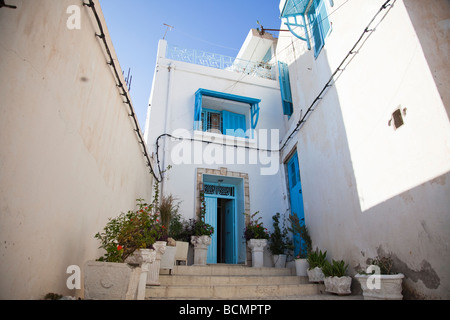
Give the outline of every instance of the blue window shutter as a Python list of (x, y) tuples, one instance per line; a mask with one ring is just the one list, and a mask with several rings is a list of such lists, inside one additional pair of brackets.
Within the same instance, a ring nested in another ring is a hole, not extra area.
[(318, 10), (320, 17), (321, 24), (322, 30), (322, 36), (323, 40), (326, 38), (331, 30), (331, 25), (329, 20), (327, 11), (325, 3), (326, 2), (322, 0), (319, 5), (319, 9)]
[(197, 92), (195, 96), (195, 103), (194, 122), (194, 130), (203, 130), (202, 125), (202, 94), (199, 92)]
[(281, 95), (282, 95), (283, 109), (285, 115), (291, 116), (293, 112), (292, 95), (291, 90), (289, 73), (289, 69), (287, 64), (283, 62), (278, 62), (279, 66), (279, 70), (280, 76), (279, 76)]
[(227, 135), (231, 135), (233, 136), (246, 138), (245, 137), (246, 126), (245, 115), (233, 113), (228, 111), (222, 111), (223, 127), (223, 133)]
[(326, 6), (324, 0), (314, 0), (314, 1), (310, 9), (309, 18), (312, 25), (312, 31), (314, 40), (315, 48), (314, 47), (315, 57), (317, 58), (321, 50), (324, 46), (326, 37), (331, 30), (331, 25), (328, 16)]

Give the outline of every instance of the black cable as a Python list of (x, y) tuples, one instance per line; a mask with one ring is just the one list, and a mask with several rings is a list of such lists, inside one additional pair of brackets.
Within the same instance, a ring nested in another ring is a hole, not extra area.
[(130, 110), (129, 116), (133, 119), (136, 134), (143, 149), (143, 154), (147, 161), (147, 166), (150, 167), (150, 172), (156, 180), (158, 182), (163, 181), (156, 176), (154, 171), (147, 151), (145, 142), (144, 142), (132, 104), (127, 92), (125, 89), (120, 77), (109, 47), (106, 38), (102, 24), (96, 9), (93, 0), (89, 0), (89, 3), (83, 2), (83, 5), (91, 8), (97, 22), (99, 28), (100, 34), (96, 34), (103, 42), (103, 43), (110, 62), (106, 63), (111, 66), (114, 72), (117, 82), (118, 82), (117, 87), (122, 90), (121, 96), (125, 97), (125, 101), (122, 102), (128, 105)]
[[(370, 29), (370, 27), (379, 14), (388, 7), (394, 5), (389, 3), (393, 0), (387, 0), (381, 7), (380, 9), (372, 19), (354, 45), (331, 76), (328, 81), (322, 89), (317, 97), (315, 98), (303, 117), (300, 119), (295, 128), (288, 137), (280, 149), (281, 153), (287, 144), (294, 134), (299, 131), (302, 126), (306, 121), (307, 116), (312, 112), (315, 105), (319, 101), (323, 98), (322, 94), (324, 94), (327, 89), (333, 86), (333, 81), (338, 72), (342, 72), (346, 69), (342, 69), (342, 67), (346, 62), (349, 57), (359, 52), (354, 50), (360, 43), (366, 34), (367, 33), (373, 33), (375, 29)], [(396, 0), (392, 1), (395, 3)]]
[[(256, 148), (248, 146), (239, 146), (235, 144), (233, 145), (211, 141), (207, 141), (191, 138), (176, 137), (169, 134), (162, 134), (157, 138), (156, 145), (156, 153), (158, 168), (162, 180), (162, 171), (160, 166), (159, 153), (159, 140), (163, 137), (167, 137), (182, 141), (184, 140), (195, 141), (205, 143), (210, 143), (225, 146), (238, 148), (239, 147), (251, 150), (270, 152), (277, 152), (281, 153), (295, 133), (299, 132), (302, 126), (306, 121), (309, 114), (314, 111), (314, 106), (321, 100), (322, 100), (326, 90), (333, 86), (333, 81), (335, 77), (339, 72), (343, 72), (346, 68), (342, 68), (349, 58), (359, 52), (355, 50), (362, 40), (367, 33), (373, 33), (376, 29), (370, 29), (370, 27), (374, 21), (383, 10), (390, 6), (392, 7), (396, 0), (392, 0), (387, 0), (381, 7), (380, 9), (372, 19), (354, 45), (336, 69), (327, 82), (313, 101), (303, 117), (299, 121), (279, 150), (268, 150)], [(393, 4), (389, 3), (393, 1)]]

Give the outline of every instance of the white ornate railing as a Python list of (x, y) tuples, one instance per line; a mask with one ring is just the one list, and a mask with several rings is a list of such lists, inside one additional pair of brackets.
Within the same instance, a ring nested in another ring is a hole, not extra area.
[(187, 49), (172, 45), (167, 46), (166, 58), (173, 60), (195, 64), (213, 68), (231, 71), (245, 74), (262, 78), (275, 80), (275, 66), (272, 64), (261, 62), (247, 61), (223, 55), (192, 49)]

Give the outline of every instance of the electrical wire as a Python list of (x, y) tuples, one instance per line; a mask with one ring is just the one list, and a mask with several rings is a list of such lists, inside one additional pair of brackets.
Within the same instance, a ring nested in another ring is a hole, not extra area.
[(156, 181), (161, 182), (161, 180), (156, 176), (152, 166), (150, 158), (147, 151), (146, 145), (143, 139), (138, 123), (136, 115), (126, 88), (122, 82), (120, 77), (112, 55), (111, 51), (107, 42), (106, 37), (103, 26), (96, 9), (93, 0), (89, 0), (89, 3), (85, 3), (83, 0), (83, 6), (90, 7), (94, 15), (99, 28), (100, 34), (94, 34), (101, 39), (104, 45), (107, 54), (109, 59), (107, 63), (113, 70), (117, 83), (116, 85), (119, 89), (119, 94), (126, 100), (122, 102), (128, 105), (130, 110), (129, 117), (131, 117), (134, 123), (135, 128), (134, 130), (136, 134), (140, 144), (143, 150), (143, 154), (147, 161), (147, 165), (150, 169), (150, 172), (156, 180)]
[[(354, 45), (333, 73), (325, 85), (320, 92), (313, 101), (307, 110), (305, 114), (298, 122), (294, 130), (292, 131), (283, 144), (280, 149), (280, 152), (282, 152), (294, 135), (295, 133), (299, 131), (304, 123), (305, 123), (308, 116), (313, 111), (316, 104), (324, 98), (324, 94), (329, 88), (333, 86), (333, 82), (338, 73), (341, 73), (346, 69), (342, 67), (347, 63), (346, 67), (348, 65), (347, 61), (351, 57), (350, 61), (352, 60), (355, 54), (359, 53), (360, 47), (359, 50), (355, 50), (361, 42), (362, 42), (366, 35), (370, 36), (375, 30), (375, 28), (371, 28), (372, 24), (382, 11), (390, 7), (392, 8), (396, 0), (387, 0), (381, 7), (364, 30)], [(363, 43), (363, 45), (367, 40), (367, 38)]]
[[(381, 7), (371, 20), (358, 39), (351, 49), (333, 73), (327, 82), (313, 101), (303, 117), (298, 122), (294, 130), (289, 135), (286, 140), (278, 150), (268, 150), (256, 148), (248, 146), (242, 146), (220, 143), (212, 141), (208, 141), (192, 138), (175, 137), (175, 136), (168, 134), (162, 134), (157, 138), (156, 147), (156, 155), (158, 168), (161, 178), (163, 173), (161, 169), (159, 157), (159, 140), (164, 137), (172, 138), (179, 141), (188, 140), (193, 142), (195, 141), (209, 144), (213, 144), (231, 147), (267, 152), (276, 152), (281, 153), (286, 147), (289, 141), (291, 140), (295, 133), (299, 132), (302, 126), (306, 121), (309, 114), (314, 111), (316, 104), (323, 99), (327, 90), (334, 85), (336, 76), (340, 73), (342, 74), (348, 64), (352, 61), (354, 57), (360, 50), (370, 36), (375, 30), (377, 28), (370, 28), (375, 20), (381, 13), (383, 11), (389, 7), (392, 8), (396, 0), (387, 0)], [(389, 12), (389, 10), (381, 20), (383, 20)], [(360, 49), (356, 50), (355, 49), (361, 44)], [(341, 7), (341, 6), (335, 10), (335, 11)]]

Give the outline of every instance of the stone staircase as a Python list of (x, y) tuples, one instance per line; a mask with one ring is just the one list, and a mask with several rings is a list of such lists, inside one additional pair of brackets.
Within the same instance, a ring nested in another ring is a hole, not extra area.
[(146, 300), (205, 300), (210, 299), (223, 300), (230, 299), (234, 300), (277, 299), (319, 299), (326, 296), (323, 285), (310, 283), (306, 277), (296, 277), (295, 269), (287, 268), (282, 269), (272, 268), (254, 268), (241, 265), (235, 265), (217, 264), (219, 265), (195, 266), (176, 266), (170, 275), (160, 275), (160, 286), (148, 286), (146, 290)]

